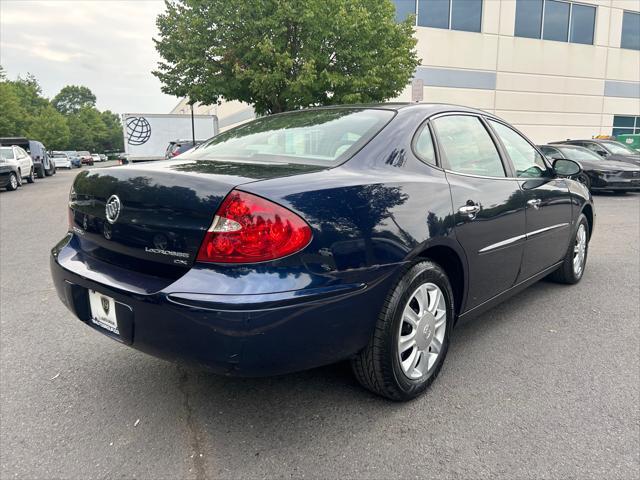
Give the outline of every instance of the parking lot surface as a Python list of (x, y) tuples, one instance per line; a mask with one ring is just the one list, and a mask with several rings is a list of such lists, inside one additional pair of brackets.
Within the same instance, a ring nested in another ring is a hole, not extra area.
[(225, 378), (152, 358), (102, 336), (77, 321), (58, 300), (49, 276), (48, 251), (67, 231), (66, 201), (74, 172), (64, 171), (13, 192), (0, 192), (0, 478), (136, 478), (140, 479), (271, 478), (637, 478), (640, 474), (640, 194), (595, 196), (597, 219), (585, 276), (577, 287), (541, 282), (474, 321), (457, 328), (440, 376), (424, 397), (402, 405), (376, 397), (358, 386), (346, 363), (282, 377), (259, 379)]

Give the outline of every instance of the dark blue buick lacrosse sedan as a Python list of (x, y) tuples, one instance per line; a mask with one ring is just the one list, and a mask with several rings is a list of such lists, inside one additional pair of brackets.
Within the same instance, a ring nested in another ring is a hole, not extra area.
[(581, 173), (578, 163), (560, 158), (552, 164), (527, 138), (505, 122), (485, 112), (457, 106), (426, 104), (389, 105), (310, 109), (265, 117), (232, 129), (171, 160), (86, 171), (77, 176), (69, 197), (69, 233), (52, 249), (51, 270), (60, 299), (82, 322), (122, 343), (157, 356), (206, 366), (221, 374), (247, 376), (276, 375), (348, 359), (361, 385), (392, 400), (408, 400), (422, 393), (436, 377), (445, 358), (455, 323), (470, 318), (544, 277), (575, 285), (583, 276), (595, 214), (589, 191), (573, 178)]

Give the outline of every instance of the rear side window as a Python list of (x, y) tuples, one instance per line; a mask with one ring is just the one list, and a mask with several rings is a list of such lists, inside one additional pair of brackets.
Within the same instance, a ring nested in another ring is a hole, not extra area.
[(434, 147), (432, 137), (429, 129), (426, 124), (419, 133), (414, 144), (415, 152), (421, 160), (432, 165), (436, 165), (436, 160)]
[(322, 165), (332, 165), (340, 163), (348, 158), (373, 138), (396, 114), (390, 110), (373, 109), (337, 108), (300, 111), (264, 117), (225, 132), (208, 141), (198, 148), (184, 154), (181, 158), (203, 160), (228, 160), (296, 163)]
[(541, 177), (545, 175), (547, 168), (542, 157), (534, 147), (525, 139), (519, 134), (507, 126), (489, 119), (490, 124), (500, 139), (514, 165), (518, 177), (532, 178)]
[(472, 116), (453, 115), (437, 118), (433, 121), (439, 145), (450, 170), (461, 173), (493, 177), (505, 177), (505, 171), (495, 145), (489, 134), (479, 118)]

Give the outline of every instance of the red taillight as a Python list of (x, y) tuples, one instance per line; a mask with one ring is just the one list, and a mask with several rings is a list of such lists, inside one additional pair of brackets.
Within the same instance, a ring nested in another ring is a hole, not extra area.
[(309, 225), (301, 218), (286, 208), (254, 195), (239, 191), (232, 191), (225, 199), (219, 208), (199, 250), (197, 261), (221, 263), (248, 263), (272, 260), (292, 254), (307, 246), (311, 240), (312, 234)]

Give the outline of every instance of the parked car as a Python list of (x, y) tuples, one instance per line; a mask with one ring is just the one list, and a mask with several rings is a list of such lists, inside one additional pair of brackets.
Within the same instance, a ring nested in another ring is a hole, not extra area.
[(39, 178), (43, 178), (55, 174), (55, 168), (49, 159), (45, 147), (41, 142), (34, 140), (30, 140), (24, 137), (2, 137), (0, 140), (0, 146), (16, 146), (22, 148), (31, 157), (36, 175)]
[(94, 162), (92, 155), (87, 151), (78, 151), (77, 153), (79, 157), (82, 164), (85, 165), (93, 166)]
[(5, 188), (9, 191), (13, 191), (17, 189), (21, 183), (21, 177), (17, 162), (14, 158), (14, 153), (11, 147), (0, 147), (0, 188)]
[(74, 167), (69, 156), (66, 152), (56, 151), (51, 153), (51, 157), (57, 169), (58, 168), (63, 168), (70, 169)]
[[(16, 146), (2, 146), (0, 149), (0, 155), (4, 164), (7, 164), (15, 166), (17, 173), (16, 181), (18, 186), (22, 185), (24, 178), (29, 183), (34, 183), (36, 177), (34, 165), (32, 159), (23, 148)], [(9, 178), (9, 186), (13, 186), (13, 181)], [(12, 176), (9, 172), (9, 177)]]
[(602, 190), (607, 191), (614, 191), (622, 193), (629, 191), (640, 191), (640, 167), (625, 162), (608, 160), (586, 148), (575, 145), (554, 144), (539, 147), (545, 155), (553, 159), (568, 159), (578, 162), (581, 166), (583, 171), (576, 179), (592, 191)]
[(102, 160), (99, 154), (91, 154), (91, 156), (93, 160), (94, 164), (96, 162), (101, 162)]
[(203, 140), (197, 140), (194, 144), (192, 140), (176, 140), (170, 142), (166, 150), (165, 154), (165, 158), (169, 159), (177, 156), (203, 143)]
[(477, 315), (547, 275), (568, 285), (578, 283), (584, 274), (595, 214), (591, 196), (583, 185), (569, 178), (581, 174), (578, 163), (563, 158), (550, 162), (526, 137), (497, 117), (475, 109), (437, 104), (409, 104), (320, 108), (263, 117), (223, 133), (172, 161), (85, 171), (78, 175), (69, 194), (69, 233), (52, 249), (51, 272), (60, 299), (82, 322), (124, 344), (161, 357), (206, 365), (225, 375), (255, 376), (280, 374), (350, 359), (356, 376), (366, 388), (396, 401), (417, 397), (436, 377), (444, 361), (455, 324)]
[(76, 151), (65, 151), (65, 152), (68, 156), (71, 162), (74, 167), (81, 168), (82, 164), (80, 157)]
[(592, 151), (600, 156), (609, 160), (621, 161), (640, 166), (640, 153), (615, 140), (597, 139), (591, 139), (587, 140), (568, 140), (560, 142), (551, 142), (550, 145), (560, 144), (575, 145), (584, 147)]
[(99, 154), (100, 160), (100, 161), (105, 162), (103, 161), (107, 161), (107, 155), (103, 154)]

